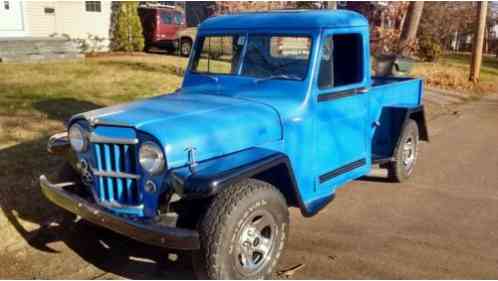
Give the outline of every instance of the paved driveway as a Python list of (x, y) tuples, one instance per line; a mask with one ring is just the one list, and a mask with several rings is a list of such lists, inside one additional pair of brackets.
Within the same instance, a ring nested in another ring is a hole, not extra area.
[[(386, 183), (381, 177), (373, 177), (356, 181), (339, 190), (335, 201), (318, 215), (309, 219), (303, 219), (296, 210), (292, 211), (290, 239), (280, 269), (304, 263), (305, 267), (291, 277), (300, 279), (401, 278), (419, 279), (428, 278), (498, 278), (498, 96), (494, 95), (477, 102), (461, 106), (459, 114), (440, 117), (430, 124), (432, 141), (423, 147), (414, 179), (409, 183), (403, 184)], [(0, 278), (111, 278), (174, 279), (193, 278), (187, 256), (183, 253), (170, 254), (165, 250), (149, 247), (83, 222), (74, 223), (66, 220), (59, 220), (42, 227), (29, 241), (29, 245), (22, 244), (0, 252)]]

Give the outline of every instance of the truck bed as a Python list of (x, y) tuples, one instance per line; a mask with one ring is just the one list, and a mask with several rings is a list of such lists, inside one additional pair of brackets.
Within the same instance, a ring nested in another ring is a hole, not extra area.
[(372, 86), (370, 91), (373, 103), (372, 107), (395, 106), (403, 106), (407, 107), (420, 105), (422, 101), (423, 87), (422, 80), (416, 78), (406, 77), (372, 77)]
[(405, 77), (372, 77), (372, 86), (369, 92), (370, 96), (370, 116), (372, 124), (378, 122), (379, 127), (374, 127), (372, 134), (372, 158), (373, 162), (381, 162), (392, 157), (397, 138), (393, 137), (399, 135), (406, 112), (421, 105), (423, 93), (423, 83), (420, 79)]

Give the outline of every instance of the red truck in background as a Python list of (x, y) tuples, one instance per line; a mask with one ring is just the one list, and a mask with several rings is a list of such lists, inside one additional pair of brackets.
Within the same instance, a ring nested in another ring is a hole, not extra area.
[(173, 52), (177, 50), (180, 42), (177, 33), (187, 27), (186, 24), (185, 14), (183, 12), (176, 9), (172, 6), (158, 6), (156, 7), (152, 6), (150, 7), (139, 7), (138, 10), (142, 25), (145, 44), (145, 51), (149, 51), (152, 47), (162, 49), (164, 49), (169, 52)]

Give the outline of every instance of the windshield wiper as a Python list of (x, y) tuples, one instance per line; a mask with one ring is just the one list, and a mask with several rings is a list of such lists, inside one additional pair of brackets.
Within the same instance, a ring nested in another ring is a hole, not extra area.
[(267, 77), (256, 79), (255, 82), (257, 83), (270, 80), (297, 80), (295, 81), (301, 80), (301, 78), (295, 75), (289, 75), (281, 74), (279, 75), (272, 75)]

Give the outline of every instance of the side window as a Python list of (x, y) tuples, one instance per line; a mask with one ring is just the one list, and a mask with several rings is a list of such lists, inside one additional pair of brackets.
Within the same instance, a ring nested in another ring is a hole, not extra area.
[(362, 36), (359, 34), (337, 34), (327, 38), (323, 46), (322, 50), (319, 73), (318, 80), (318, 84), (319, 88), (327, 88), (341, 86), (358, 83), (363, 80), (363, 59)]
[(175, 24), (180, 25), (181, 25), (183, 21), (182, 14), (177, 13), (176, 15), (175, 13)]
[(165, 12), (160, 12), (161, 23), (162, 22), (164, 24), (172, 24), (173, 20), (173, 18), (172, 14)]
[(101, 12), (101, 1), (85, 1), (85, 10), (88, 12)]

